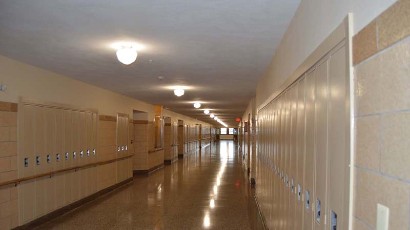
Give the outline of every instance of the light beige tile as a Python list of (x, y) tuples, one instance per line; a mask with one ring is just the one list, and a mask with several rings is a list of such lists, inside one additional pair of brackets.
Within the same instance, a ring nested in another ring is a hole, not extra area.
[(410, 62), (408, 61), (410, 58), (410, 40), (406, 40), (381, 53), (380, 53), (357, 66), (355, 70), (356, 78), (357, 79), (355, 93), (356, 92), (358, 115), (364, 115), (399, 110), (410, 109), (410, 89), (410, 78), (408, 77), (410, 73)]
[(380, 166), (380, 151), (381, 133), (380, 135), (381, 127), (381, 120), (379, 116), (368, 116), (356, 119), (356, 145), (355, 164), (361, 167), (372, 169), (379, 170)]
[(379, 50), (383, 49), (404, 38), (410, 35), (410, 1), (406, 0), (399, 0), (381, 15), (377, 18), (378, 32), (378, 41)]
[(390, 208), (390, 229), (408, 229), (410, 226), (408, 215), (410, 212), (409, 201), (410, 203), (410, 185), (403, 182), (370, 172), (359, 169), (357, 169), (355, 175), (356, 180), (354, 210), (355, 216), (369, 224), (373, 228), (375, 229), (377, 212), (377, 202)]
[(410, 180), (410, 143), (409, 139), (410, 135), (410, 112), (402, 112), (404, 113), (390, 114), (382, 117), (383, 131), (383, 141), (381, 152), (381, 171), (388, 174), (396, 176), (402, 178), (406, 180)]
[(367, 26), (354, 36), (353, 41), (353, 64), (355, 65), (373, 55), (377, 52), (377, 37), (376, 30), (377, 32), (376, 23), (375, 21), (367, 25)]
[(372, 228), (371, 228), (361, 221), (356, 218), (354, 218), (353, 223), (353, 229), (356, 230), (372, 230)]
[(8, 112), (0, 111), (0, 126), (17, 126), (17, 113), (15, 112)]
[(8, 127), (0, 127), (0, 141), (9, 141), (10, 139), (10, 128)]
[(0, 157), (11, 156), (16, 156), (17, 154), (17, 146), (16, 142), (0, 142)]

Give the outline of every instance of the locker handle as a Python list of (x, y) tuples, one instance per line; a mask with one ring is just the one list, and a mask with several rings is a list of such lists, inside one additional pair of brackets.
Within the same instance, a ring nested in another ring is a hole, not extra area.
[(80, 151), (80, 156), (82, 159), (84, 155), (84, 151)]
[(40, 165), (40, 156), (36, 156), (36, 165)]
[(320, 224), (321, 220), (321, 203), (320, 199), (317, 199), (316, 204), (316, 222)]
[(67, 151), (65, 154), (65, 159), (68, 160), (69, 158), (69, 153)]
[(93, 155), (96, 155), (96, 151), (97, 150), (93, 149)]
[(309, 209), (310, 207), (310, 193), (307, 189), (305, 192), (305, 205), (306, 209)]
[(24, 167), (28, 167), (29, 161), (29, 159), (28, 158), (24, 158)]
[(47, 156), (47, 163), (50, 163), (51, 162), (51, 158), (49, 153)]
[(90, 151), (91, 150), (87, 149), (87, 156), (90, 156)]
[(60, 160), (60, 154), (58, 154), (60, 153), (56, 154), (56, 161), (59, 162)]
[(121, 151), (124, 151), (125, 150), (125, 146), (122, 146), (121, 149)]
[(76, 152), (74, 150), (73, 155), (73, 159), (76, 159)]
[(118, 153), (121, 149), (120, 146), (118, 146), (117, 149)]

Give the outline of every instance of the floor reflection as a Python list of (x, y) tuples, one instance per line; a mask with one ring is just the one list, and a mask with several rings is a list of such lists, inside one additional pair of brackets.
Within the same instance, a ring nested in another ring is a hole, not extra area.
[(237, 152), (237, 147), (233, 141), (220, 141), (184, 157), (174, 164), (159, 170), (147, 177), (135, 177), (132, 183), (82, 207), (41, 226), (37, 229), (263, 229), (255, 204), (251, 190), (242, 166), (241, 158)]

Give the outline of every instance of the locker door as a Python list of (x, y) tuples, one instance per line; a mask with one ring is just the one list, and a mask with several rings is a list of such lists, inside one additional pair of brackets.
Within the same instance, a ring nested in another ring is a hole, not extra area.
[(315, 158), (315, 141), (314, 137), (315, 109), (315, 72), (311, 72), (307, 74), (306, 81), (306, 86), (305, 95), (306, 105), (305, 109), (306, 113), (306, 142), (305, 163), (304, 186), (304, 211), (305, 209), (304, 218), (304, 230), (308, 230), (313, 228), (313, 213), (312, 208), (313, 200), (315, 196), (314, 191), (314, 180)]
[[(19, 109), (22, 113), (22, 122), (20, 126), (20, 130), (23, 130), (19, 133), (22, 149), (19, 155), (19, 178), (21, 178), (34, 175), (35, 171), (34, 157), (35, 155), (34, 143), (35, 133), (34, 125), (35, 121), (35, 108), (30, 105), (22, 105)], [(35, 199), (32, 198), (36, 196), (35, 184), (33, 181), (21, 182), (18, 187), (19, 207), (19, 223), (22, 224), (26, 223), (34, 219), (35, 213)]]
[[(63, 116), (64, 130), (64, 156), (63, 160), (65, 165), (64, 166), (65, 168), (69, 168), (73, 167), (73, 158), (72, 160), (73, 155), (72, 154), (74, 149), (73, 148), (73, 141), (72, 143), (73, 135), (73, 130), (74, 130), (73, 126), (72, 119), (74, 112), (75, 111), (68, 110), (64, 110)], [(65, 181), (65, 204), (70, 204), (73, 200), (71, 179), (72, 175), (71, 171), (64, 174)]]
[(291, 127), (290, 132), (290, 144), (289, 157), (290, 161), (289, 168), (289, 182), (290, 206), (289, 208), (288, 229), (295, 229), (296, 223), (295, 225), (296, 219), (296, 188), (295, 184), (296, 168), (296, 149), (297, 143), (296, 145), (297, 125), (297, 96), (298, 90), (297, 84), (292, 86), (290, 93), (290, 101), (291, 105), (290, 109), (290, 121)]
[(325, 230), (326, 226), (325, 219), (326, 221), (327, 199), (327, 147), (328, 125), (327, 125), (328, 91), (328, 74), (327, 61), (318, 66), (316, 70), (315, 118), (315, 131), (316, 129), (315, 147), (316, 151), (315, 158), (316, 167), (315, 172), (315, 195), (314, 199), (315, 209), (314, 220), (316, 230)]
[(305, 78), (302, 78), (297, 85), (298, 89), (297, 106), (297, 126), (296, 147), (297, 145), (296, 152), (297, 170), (295, 180), (297, 205), (296, 209), (295, 230), (301, 229), (303, 228), (303, 224), (304, 204), (302, 199), (303, 195), (304, 186), (303, 178), (304, 180), (304, 164), (305, 142)]
[[(73, 129), (72, 136), (72, 156), (73, 166), (79, 166), (80, 150), (80, 139), (82, 135), (80, 134), (81, 130), (80, 125), (81, 127), (80, 118), (80, 112), (78, 111), (73, 111), (72, 116), (72, 125)], [(80, 199), (80, 175), (77, 171), (73, 171), (71, 174), (71, 181), (72, 187), (71, 185), (72, 195), (72, 201), (76, 201), (76, 200)]]
[[(45, 107), (45, 131), (46, 135), (45, 142), (46, 143), (45, 150), (44, 166), (47, 172), (51, 172), (54, 171), (55, 158), (54, 157), (56, 145), (56, 125), (55, 108), (49, 108)], [(55, 180), (48, 177), (44, 179), (45, 185), (45, 195), (46, 199), (45, 206), (45, 213), (48, 213), (54, 210), (56, 205), (55, 200), (54, 184)]]
[[(64, 123), (63, 118), (64, 109), (55, 109), (56, 123), (55, 131), (56, 135), (56, 140), (54, 160), (55, 164), (55, 170), (60, 170), (64, 168)], [(56, 200), (56, 208), (64, 207), (65, 201), (64, 192), (65, 188), (64, 179), (64, 173), (59, 173), (54, 176), (54, 188)]]
[(291, 121), (290, 110), (291, 102), (290, 104), (291, 96), (291, 92), (289, 88), (285, 95), (285, 106), (286, 104), (285, 111), (285, 139), (284, 137), (285, 143), (284, 141), (285, 147), (285, 157), (284, 164), (285, 162), (284, 168), (285, 172), (284, 179), (284, 191), (285, 195), (284, 206), (284, 225), (283, 229), (290, 229), (290, 225), (289, 225), (291, 220), (289, 219), (290, 213), (290, 191), (289, 187), (290, 167), (290, 147)]
[(337, 229), (348, 229), (349, 217), (349, 209), (348, 205), (349, 199), (349, 185), (350, 143), (350, 135), (349, 131), (350, 123), (349, 110), (347, 108), (349, 97), (349, 83), (348, 73), (346, 69), (346, 52), (344, 46), (331, 57), (329, 67), (329, 85), (330, 91), (329, 124), (329, 181), (328, 218), (330, 227)]
[[(35, 174), (38, 175), (46, 172), (47, 169), (45, 163), (46, 154), (45, 153), (46, 150), (45, 145), (46, 134), (45, 130), (46, 124), (45, 126), (46, 118), (45, 110), (43, 107), (35, 106), (35, 124), (34, 122), (35, 136)], [(35, 180), (35, 189), (36, 193), (35, 200), (35, 218), (42, 216), (46, 213), (46, 183), (44, 178), (39, 178)]]

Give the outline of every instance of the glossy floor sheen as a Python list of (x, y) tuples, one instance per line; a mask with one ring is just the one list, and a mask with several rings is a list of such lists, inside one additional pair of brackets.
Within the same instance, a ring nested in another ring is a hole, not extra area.
[(231, 141), (223, 141), (211, 145), (195, 153), (188, 155), (174, 164), (163, 168), (148, 176), (134, 177), (133, 182), (118, 189), (109, 194), (67, 214), (38, 227), (38, 229), (263, 229), (248, 181), (244, 172), (240, 155), (238, 154), (236, 145)]

